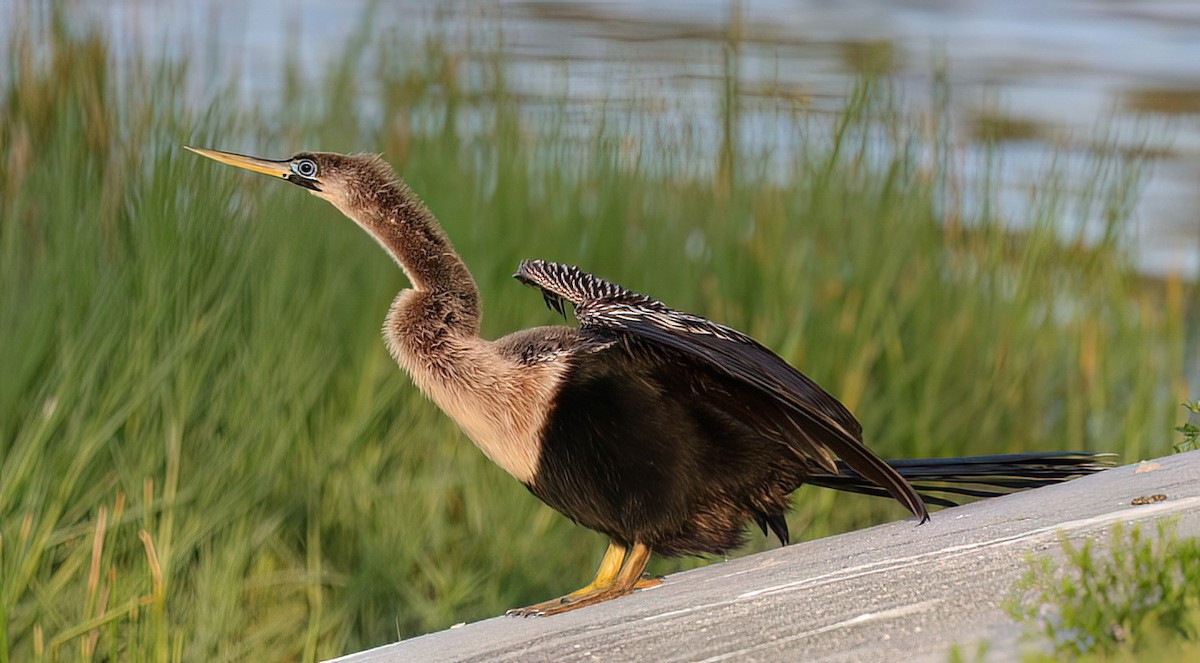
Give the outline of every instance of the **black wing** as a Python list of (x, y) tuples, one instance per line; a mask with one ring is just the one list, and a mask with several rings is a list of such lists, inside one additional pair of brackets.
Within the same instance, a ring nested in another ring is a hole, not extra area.
[(683, 354), (702, 364), (761, 392), (799, 419), (797, 423), (810, 443), (824, 445), (858, 474), (882, 487), (924, 522), (929, 517), (923, 501), (904, 478), (862, 443), (860, 424), (842, 405), (819, 386), (768, 349), (744, 334), (701, 317), (673, 310), (660, 302), (567, 265), (537, 260), (522, 261), (514, 277), (521, 282), (539, 288), (552, 308), (562, 312), (564, 300), (572, 304), (581, 328), (631, 335)]

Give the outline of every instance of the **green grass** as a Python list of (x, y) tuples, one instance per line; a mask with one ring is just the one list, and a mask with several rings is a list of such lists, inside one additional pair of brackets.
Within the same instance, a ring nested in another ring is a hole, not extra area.
[(1086, 540), (1077, 548), (1064, 539), (1062, 546), (1066, 561), (1060, 568), (1048, 558), (1034, 559), (1005, 607), (1014, 618), (1025, 623), (1029, 635), (1038, 636), (1052, 646), (1054, 657), (1033, 657), (1037, 660), (1081, 659), (1086, 660), (1184, 660), (1166, 653), (1200, 652), (1200, 596), (1195, 592), (1200, 583), (1200, 539), (1178, 539), (1173, 522), (1158, 524), (1156, 535), (1144, 535), (1139, 527), (1113, 526), (1109, 549), (1102, 553), (1095, 552), (1092, 540)]
[[(1175, 444), (1174, 448), (1176, 452), (1182, 452), (1200, 449), (1200, 427), (1193, 423), (1190, 419), (1175, 427), (1175, 430), (1181, 434), (1183, 439)], [(1182, 406), (1192, 415), (1200, 415), (1200, 398), (1195, 401), (1182, 403)]]
[[(500, 54), (469, 52), (448, 39), (405, 54), (395, 42), (354, 46), (317, 86), (291, 75), (280, 105), (250, 111), (230, 89), (199, 100), (184, 93), (188, 62), (167, 65), (137, 57), (118, 68), (106, 38), (55, 16), (15, 31), (0, 72), (0, 549), (0, 660), (312, 660), (487, 616), (578, 587), (589, 578), (605, 542), (544, 507), (479, 453), (394, 367), (378, 334), (383, 317), (404, 277), (374, 243), (327, 205), (290, 186), (216, 167), (178, 149), (187, 144), (281, 156), (300, 149), (382, 151), (436, 212), (479, 280), (488, 336), (555, 320), (536, 295), (508, 277), (522, 257), (558, 259), (749, 332), (825, 385), (861, 417), (870, 445), (886, 456), (953, 455), (1039, 449), (1098, 449), (1134, 458), (1169, 452), (1176, 403), (1189, 393), (1183, 370), (1187, 285), (1148, 281), (1131, 272), (1129, 248), (1121, 243), (1139, 166), (1114, 150), (1097, 154), (1093, 180), (1080, 191), (1064, 192), (1052, 178), (1038, 187), (1022, 234), (1012, 233), (989, 193), (997, 182), (964, 183), (954, 165), (962, 155), (943, 118), (908, 117), (881, 81), (864, 79), (837, 116), (780, 111), (778, 120), (805, 141), (796, 154), (753, 152), (741, 146), (733, 120), (713, 155), (687, 129), (650, 139), (597, 119), (579, 132), (559, 105), (534, 120), (506, 88)], [(904, 515), (889, 502), (802, 489), (790, 525), (802, 537), (821, 536)], [(1088, 205), (1110, 224), (1097, 245), (1064, 236), (1057, 223), (1067, 205)], [(387, 122), (365, 120), (348, 100), (369, 87)], [(461, 82), (466, 60), (482, 73), (471, 90)], [(699, 562), (656, 562), (659, 573)], [(734, 97), (713, 114), (738, 112)]]

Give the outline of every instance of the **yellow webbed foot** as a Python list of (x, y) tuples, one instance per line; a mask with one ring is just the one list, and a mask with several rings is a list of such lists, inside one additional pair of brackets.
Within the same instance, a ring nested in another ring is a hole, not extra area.
[(641, 578), (650, 557), (649, 547), (637, 543), (630, 549), (615, 543), (610, 543), (594, 580), (587, 586), (562, 597), (507, 611), (507, 616), (550, 616), (593, 605), (629, 594), (638, 589), (645, 589), (661, 584), (661, 578)]

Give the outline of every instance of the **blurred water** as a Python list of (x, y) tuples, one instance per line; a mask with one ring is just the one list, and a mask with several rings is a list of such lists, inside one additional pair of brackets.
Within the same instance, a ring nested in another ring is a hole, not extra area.
[[(672, 112), (692, 112), (700, 122), (716, 122), (730, 49), (734, 48), (747, 109), (741, 120), (744, 140), (786, 147), (794, 137), (772, 130), (770, 108), (774, 103), (835, 111), (866, 62), (881, 63), (914, 108), (933, 104), (932, 71), (946, 63), (957, 130), (967, 134), (985, 125), (1007, 136), (1001, 163), (1008, 208), (1020, 208), (1026, 187), (1039, 181), (1053, 154), (1081, 164), (1102, 133), (1130, 145), (1147, 145), (1158, 155), (1135, 213), (1141, 269), (1152, 274), (1200, 275), (1200, 2), (1189, 0), (927, 0), (844, 2), (833, 0), (673, 0), (651, 3), (605, 0), (445, 4), (420, 0), (392, 3), (346, 0), (332, 3), (315, 0), (116, 0), (76, 4), (75, 10), (105, 24), (128, 54), (138, 47), (168, 57), (188, 52), (200, 66), (194, 82), (202, 93), (238, 79), (247, 98), (270, 100), (282, 84), (284, 59), (296, 57), (302, 75), (320, 77), (358, 34), (394, 39), (419, 58), (422, 37), (431, 32), (468, 35), (478, 47), (500, 45), (513, 56), (508, 83), (532, 101), (567, 95), (582, 122), (595, 121), (595, 102), (667, 97), (676, 102)], [(24, 0), (0, 0), (0, 32), (13, 12), (38, 5)], [(1088, 226), (1089, 218), (1068, 221)]]

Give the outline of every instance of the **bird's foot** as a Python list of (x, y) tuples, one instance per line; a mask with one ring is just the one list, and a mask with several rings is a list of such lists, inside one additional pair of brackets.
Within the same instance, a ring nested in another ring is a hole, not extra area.
[(528, 617), (535, 617), (552, 616), (614, 599), (632, 592), (632, 587), (625, 590), (614, 588), (601, 589), (582, 594), (571, 594), (555, 599), (538, 603), (522, 608), (517, 608), (507, 611), (507, 616)]
[(640, 590), (649, 589), (661, 585), (663, 581), (663, 576), (646, 576), (641, 578), (640, 578), (634, 586), (634, 590)]
[(554, 599), (534, 604), (526, 607), (510, 609), (506, 612), (506, 616), (517, 617), (539, 617), (559, 614), (600, 603), (627, 595), (634, 591), (656, 587), (662, 583), (662, 577), (644, 577), (628, 588), (612, 587), (587, 591), (579, 591)]

